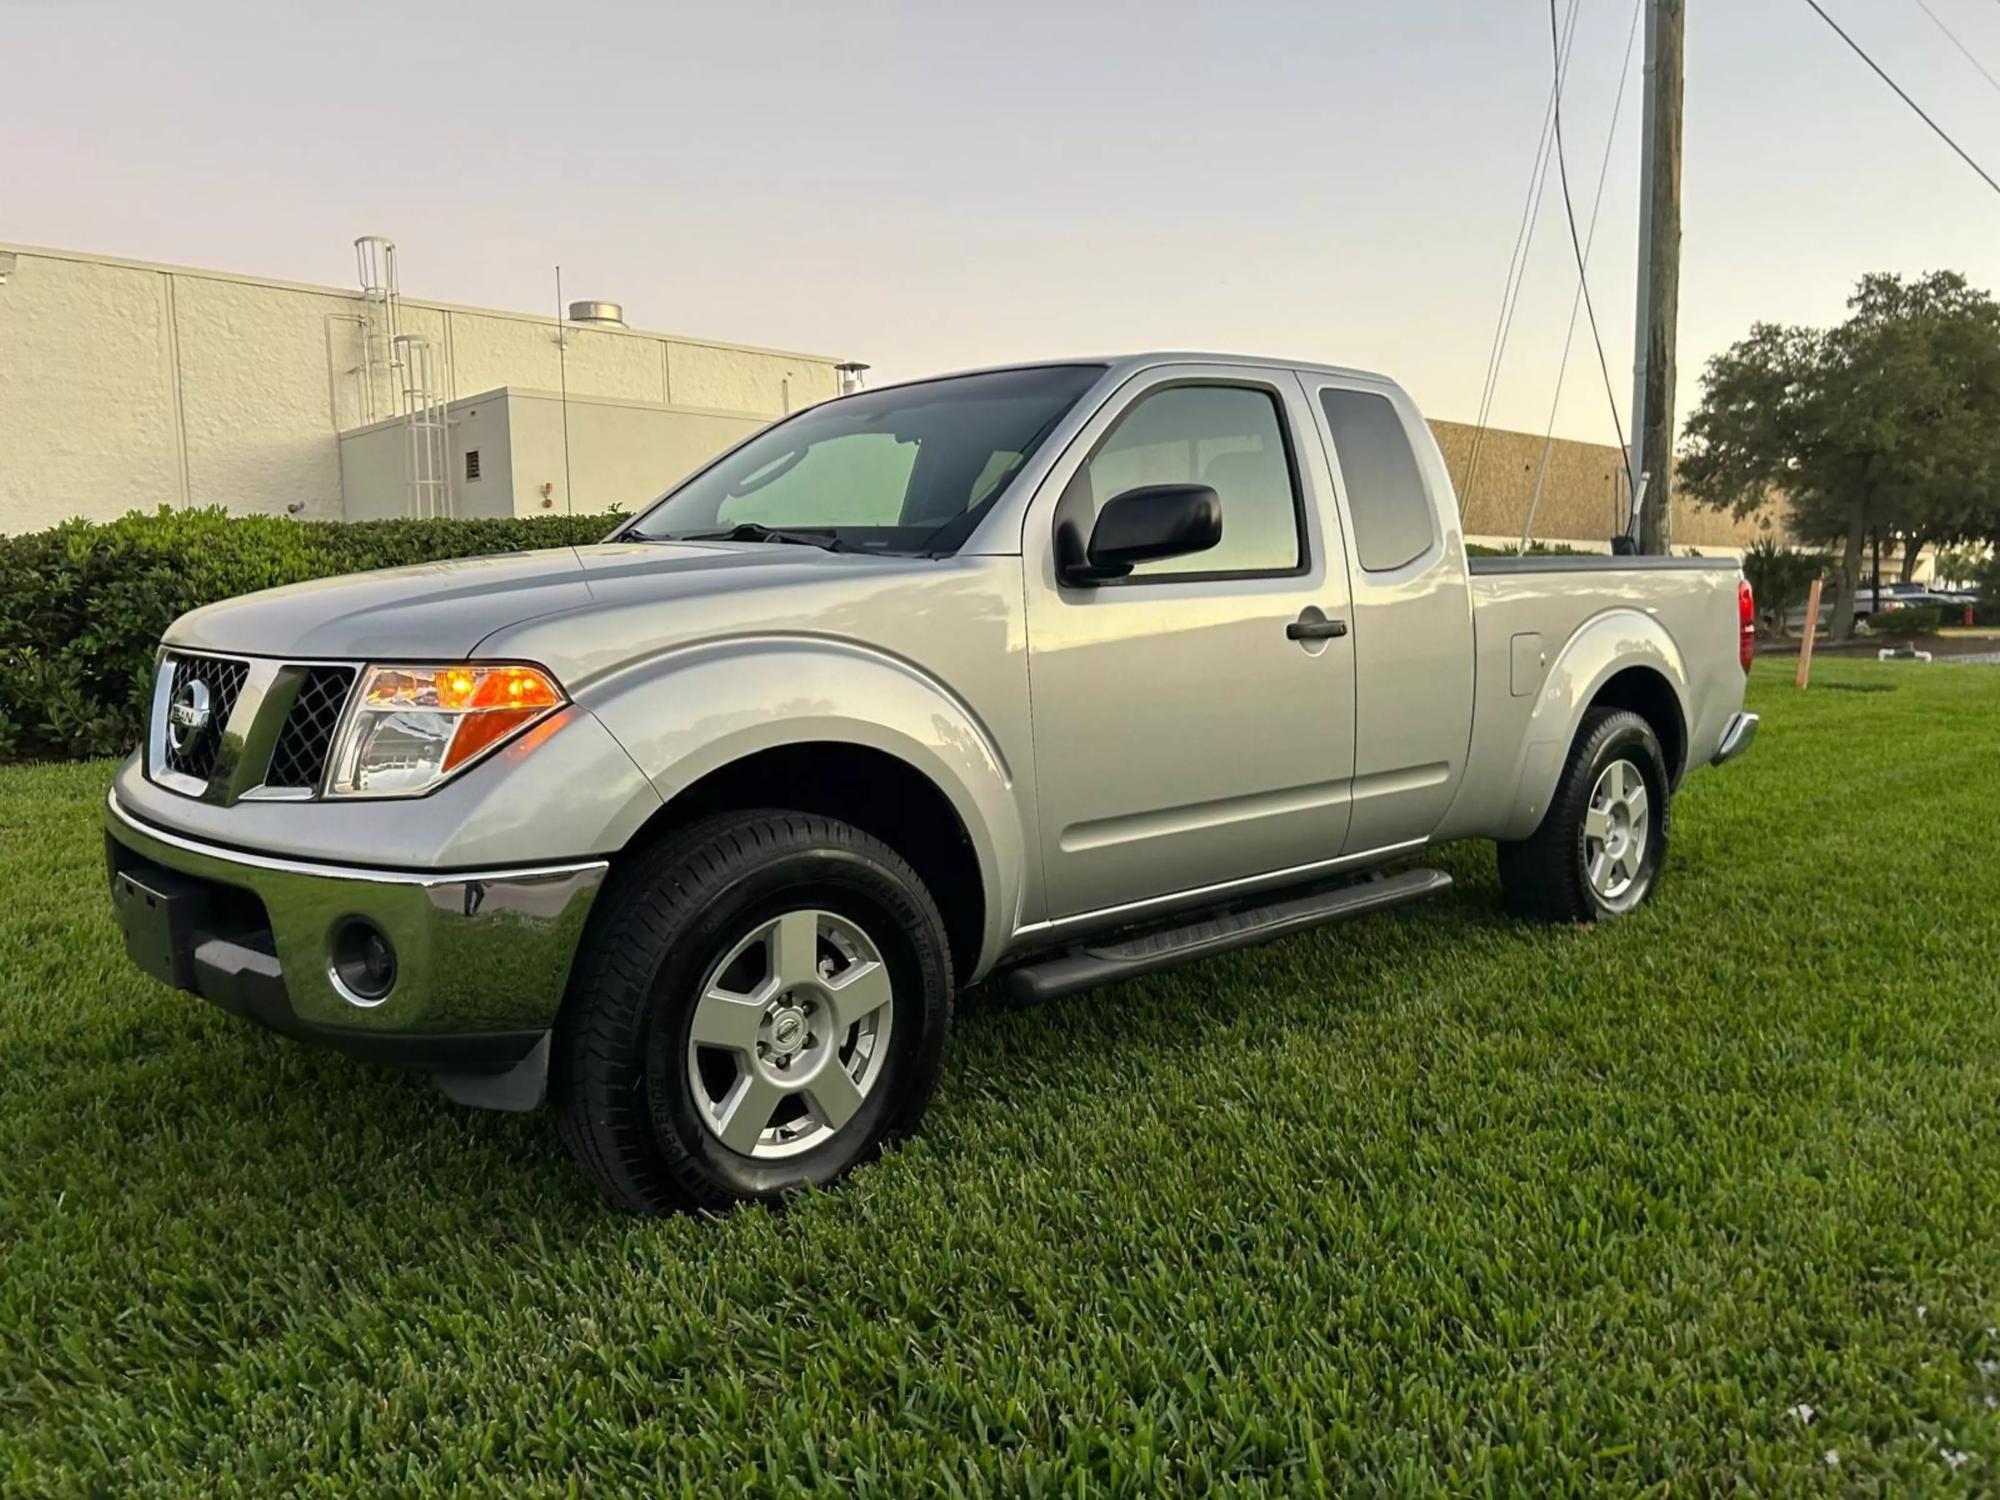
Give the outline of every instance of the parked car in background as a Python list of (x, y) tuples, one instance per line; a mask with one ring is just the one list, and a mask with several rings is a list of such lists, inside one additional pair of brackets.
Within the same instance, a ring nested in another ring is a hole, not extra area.
[[(1889, 608), (1930, 592), (1925, 584), (1915, 582), (1884, 582), (1878, 587), (1882, 608)], [(1861, 596), (1873, 605), (1877, 591), (1875, 586), (1864, 578), (1860, 590)]]
[(1407, 862), (1445, 840), (1496, 839), (1507, 904), (1530, 918), (1580, 923), (1627, 914), (1657, 889), (1682, 778), (1748, 748), (1752, 596), (1732, 560), (1595, 556), (1467, 557), (1446, 464), (1413, 401), (1390, 380), (1345, 369), (1166, 353), (975, 372), (841, 397), (777, 422), (694, 474), (598, 546), (376, 572), (279, 589), (195, 610), (166, 631), (147, 742), (118, 771), (105, 814), (113, 900), (133, 957), (154, 975), (284, 1032), (430, 1072), (461, 1102), (522, 1110), (552, 1094), (575, 1157), (614, 1202), (640, 1210), (764, 1199), (834, 1179), (916, 1124), (937, 1081), (957, 990), (997, 971), (1019, 997), (1044, 1000), (1440, 893), (1450, 878)]
[[(1881, 608), (1883, 612), (1912, 607), (1939, 608), (1944, 614), (1946, 623), (1955, 623), (1963, 609), (1976, 603), (1976, 596), (1954, 591), (1937, 591), (1924, 584), (1896, 582), (1881, 585)], [(1865, 580), (1858, 591), (1854, 607), (1854, 618), (1857, 624), (1866, 624), (1875, 612), (1875, 592)], [(1830, 627), (1835, 607), (1830, 586), (1824, 591), (1818, 617), (1819, 629)], [(1805, 606), (1801, 605), (1786, 613), (1786, 630), (1796, 633), (1803, 630), (1806, 616)]]
[[(1823, 592), (1816, 623), (1818, 631), (1830, 628), (1834, 615), (1835, 604), (1832, 585), (1827, 585)], [(1794, 634), (1803, 632), (1806, 619), (1806, 606), (1802, 604), (1788, 611), (1785, 620), (1785, 628)], [(1853, 617), (1857, 625), (1866, 623), (1872, 612), (1872, 602), (1865, 592), (1855, 603)]]
[(1961, 596), (1920, 588), (1908, 591), (1900, 591), (1893, 601), (1884, 596), (1883, 612), (1916, 608), (1935, 608), (1944, 614), (1946, 623), (1953, 623), (1965, 607), (1972, 602), (1969, 596)]

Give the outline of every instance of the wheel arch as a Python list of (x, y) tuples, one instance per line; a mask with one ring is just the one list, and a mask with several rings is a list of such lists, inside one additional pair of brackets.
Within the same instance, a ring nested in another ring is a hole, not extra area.
[(962, 816), (943, 790), (909, 763), (874, 747), (849, 741), (818, 740), (772, 746), (716, 767), (673, 796), (638, 830), (619, 857), (624, 860), (697, 821), (725, 812), (770, 809), (816, 814), (846, 822), (882, 840), (909, 861), (931, 894), (945, 920), (955, 979), (963, 986), (978, 970), (986, 938), (986, 878)]
[(1687, 718), (1672, 682), (1655, 666), (1635, 665), (1617, 669), (1595, 692), (1585, 710), (1600, 708), (1625, 709), (1645, 720), (1658, 740), (1666, 760), (1669, 786), (1677, 787), (1686, 770)]
[(653, 783), (663, 803), (624, 845), (627, 851), (647, 845), (698, 818), (738, 808), (792, 809), (842, 819), (882, 839), (911, 861), (946, 917), (956, 978), (966, 984), (989, 970), (1017, 919), (1025, 874), (1025, 841), (1013, 777), (997, 745), (965, 704), (908, 663), (838, 642), (764, 639), (675, 654), (590, 695), (591, 705)]
[(1668, 761), (1670, 785), (1677, 786), (1684, 771), (1689, 741), (1688, 675), (1683, 653), (1666, 628), (1654, 617), (1637, 609), (1619, 608), (1592, 617), (1571, 636), (1546, 674), (1520, 754), (1514, 802), (1498, 838), (1508, 840), (1528, 837), (1544, 817), (1585, 714), (1595, 707), (1625, 708), (1639, 714), (1651, 726)]

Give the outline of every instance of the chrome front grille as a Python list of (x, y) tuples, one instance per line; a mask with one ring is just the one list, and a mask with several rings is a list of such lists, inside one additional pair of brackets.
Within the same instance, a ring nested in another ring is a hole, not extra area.
[(226, 804), (248, 798), (308, 798), (320, 795), (335, 735), (359, 671), (354, 665), (239, 658), (171, 651), (163, 653), (155, 690), (146, 761), (149, 778), (176, 792)]
[(335, 732), (357, 674), (350, 666), (309, 666), (277, 739), (263, 784), (271, 788), (302, 788), (317, 792), (322, 784)]
[[(169, 719), (163, 737), (164, 763), (169, 770), (206, 784), (216, 771), (222, 739), (248, 675), (248, 663), (237, 659), (200, 655), (173, 657), (167, 708)], [(183, 722), (173, 722), (178, 711)]]

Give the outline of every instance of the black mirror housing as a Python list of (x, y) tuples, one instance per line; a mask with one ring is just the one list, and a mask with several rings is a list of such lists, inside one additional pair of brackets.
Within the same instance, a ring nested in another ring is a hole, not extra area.
[(1220, 499), (1213, 487), (1195, 484), (1141, 486), (1116, 495), (1101, 508), (1091, 532), (1084, 558), (1064, 567), (1064, 583), (1089, 584), (1127, 576), (1138, 563), (1192, 554), (1215, 547), (1223, 535)]

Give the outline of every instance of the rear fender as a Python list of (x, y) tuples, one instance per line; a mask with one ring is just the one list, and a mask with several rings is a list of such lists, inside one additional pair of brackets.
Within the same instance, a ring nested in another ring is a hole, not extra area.
[(1582, 719), (1605, 684), (1619, 673), (1636, 666), (1656, 671), (1671, 687), (1685, 726), (1690, 723), (1687, 668), (1681, 650), (1659, 620), (1639, 609), (1620, 608), (1592, 617), (1571, 636), (1546, 674), (1518, 755), (1511, 809), (1496, 837), (1505, 840), (1522, 839), (1533, 833), (1546, 813)]

